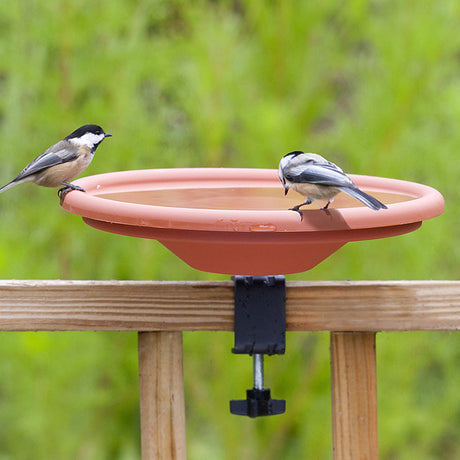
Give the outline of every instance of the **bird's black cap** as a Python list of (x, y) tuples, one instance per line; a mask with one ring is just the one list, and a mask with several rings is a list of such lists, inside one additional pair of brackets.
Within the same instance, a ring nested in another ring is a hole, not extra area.
[(294, 157), (304, 153), (304, 152), (297, 150), (295, 151), (293, 151), (288, 153), (284, 155), (284, 157), (289, 156), (289, 155)]
[(65, 136), (65, 140), (69, 140), (74, 138), (78, 138), (82, 136), (87, 133), (92, 133), (98, 135), (103, 134), (107, 137), (111, 136), (111, 134), (105, 133), (103, 129), (98, 125), (92, 124), (88, 124), (82, 126), (74, 131), (66, 137)]

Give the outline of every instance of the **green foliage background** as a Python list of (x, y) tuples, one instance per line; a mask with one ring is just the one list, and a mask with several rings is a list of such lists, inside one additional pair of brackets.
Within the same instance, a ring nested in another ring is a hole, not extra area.
[[(330, 0), (311, 2), (278, 1), (84, 0), (3, 0), (0, 4), (0, 180), (6, 183), (40, 152), (84, 123), (98, 123), (114, 137), (104, 142), (85, 175), (128, 169), (207, 166), (276, 168), (283, 153), (296, 149), (321, 153), (350, 172), (400, 178), (425, 183), (441, 190), (446, 200), (446, 212), (412, 234), (390, 239), (349, 244), (314, 270), (287, 278), (303, 280), (381, 279), (456, 279), (459, 275), (458, 217), (460, 210), (458, 186), (460, 131), (460, 7), (458, 2)], [(128, 333), (0, 333), (0, 459), (139, 459), (139, 442), (136, 335)], [(289, 333), (286, 356), (267, 359), (267, 380), (275, 396), (288, 399), (286, 415), (260, 420), (249, 420), (228, 414), (228, 399), (241, 397), (251, 382), (251, 361), (231, 354), (232, 334), (188, 333), (184, 336), (185, 356), (188, 454), (190, 459), (331, 459), (328, 334)], [(60, 208), (55, 191), (26, 184), (0, 196), (0, 279), (124, 279), (143, 280), (228, 279), (192, 270), (156, 242), (116, 236), (93, 230)], [(459, 459), (460, 397), (456, 383), (459, 379), (460, 340), (457, 334), (425, 333), (378, 334), (380, 452), (383, 459)]]

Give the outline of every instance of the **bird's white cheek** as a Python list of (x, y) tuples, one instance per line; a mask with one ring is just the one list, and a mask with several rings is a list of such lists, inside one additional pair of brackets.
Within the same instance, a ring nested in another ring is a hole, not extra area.
[(70, 139), (71, 142), (77, 145), (83, 145), (91, 147), (99, 143), (103, 140), (105, 136), (102, 134), (87, 133), (82, 136), (83, 137), (78, 138)]

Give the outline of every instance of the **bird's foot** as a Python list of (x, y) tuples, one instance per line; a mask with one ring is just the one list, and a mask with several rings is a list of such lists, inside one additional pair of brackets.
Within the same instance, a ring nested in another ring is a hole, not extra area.
[(57, 193), (60, 199), (60, 201), (61, 205), (65, 197), (70, 191), (75, 190), (79, 191), (86, 192), (83, 188), (73, 184), (65, 182), (62, 183), (63, 187), (60, 188)]
[(298, 205), (291, 208), (289, 208), (289, 210), (297, 212), (300, 216), (301, 218), (301, 222), (303, 219), (303, 215), (301, 211), (300, 212), (300, 208), (303, 204), (302, 205)]
[(331, 214), (328, 208), (332, 201), (328, 201), (326, 205), (323, 207), (319, 209), (323, 210), (329, 217)]
[(303, 219), (303, 215), (301, 211), (300, 210), (301, 207), (306, 205), (310, 205), (312, 202), (312, 200), (308, 199), (307, 198), (305, 202), (288, 209), (297, 212), (300, 216), (301, 218), (301, 222)]

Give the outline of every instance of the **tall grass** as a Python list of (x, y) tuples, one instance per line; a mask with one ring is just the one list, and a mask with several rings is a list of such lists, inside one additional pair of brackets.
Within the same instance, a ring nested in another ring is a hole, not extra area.
[[(440, 189), (446, 199), (446, 213), (408, 236), (349, 244), (312, 271), (292, 276), (288, 279), (455, 279), (460, 275), (458, 233), (460, 163), (456, 159), (460, 138), (460, 8), (457, 2), (375, 1), (270, 2), (154, 0), (146, 1), (3, 0), (0, 4), (0, 91), (1, 181), (6, 183), (39, 153), (83, 123), (99, 123), (114, 136), (102, 145), (86, 174), (141, 168), (210, 166), (276, 168), (280, 157), (293, 148), (321, 153), (349, 172), (393, 177), (422, 182)], [(139, 457), (135, 335), (124, 333), (2, 333), (0, 351), (0, 459), (131, 459)], [(328, 334), (289, 334), (287, 355), (267, 360), (267, 381), (276, 397), (289, 400), (285, 416), (250, 421), (228, 414), (228, 399), (242, 397), (251, 380), (249, 359), (231, 355), (231, 334), (186, 333), (185, 342), (188, 458), (243, 459), (330, 458)], [(227, 279), (190, 269), (156, 242), (105, 234), (86, 227), (76, 216), (63, 212), (54, 191), (24, 184), (0, 196), (0, 278), (133, 279)], [(380, 334), (378, 342), (381, 458), (459, 458), (457, 438), (460, 404), (457, 390), (459, 337), (455, 334)]]

